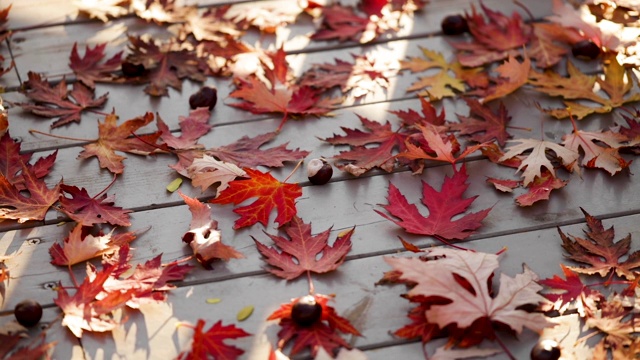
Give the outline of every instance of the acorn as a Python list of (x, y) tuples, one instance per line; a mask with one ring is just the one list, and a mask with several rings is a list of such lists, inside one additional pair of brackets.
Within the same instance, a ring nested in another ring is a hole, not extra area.
[(322, 316), (322, 306), (318, 303), (313, 295), (307, 295), (300, 298), (296, 301), (292, 307), (291, 314), (291, 318), (294, 323), (299, 326), (303, 327), (307, 327), (312, 325), (318, 321)]
[(210, 111), (214, 108), (217, 102), (217, 89), (212, 87), (205, 86), (195, 93), (190, 96), (189, 100), (189, 104), (191, 109), (195, 109), (201, 107), (208, 107)]
[(19, 324), (26, 327), (32, 327), (39, 323), (41, 319), (43, 312), (42, 306), (38, 302), (34, 300), (28, 299), (29, 300), (24, 300), (17, 304), (14, 309), (14, 315)]
[(457, 14), (459, 15), (450, 15), (444, 18), (441, 23), (441, 29), (445, 35), (460, 35), (466, 32), (469, 32), (468, 22), (464, 16)]
[(560, 359), (561, 353), (560, 347), (558, 343), (554, 340), (550, 339), (545, 339), (538, 342), (532, 349), (530, 355), (531, 360), (556, 360)]
[(600, 47), (593, 42), (592, 40), (586, 39), (573, 44), (572, 49), (572, 53), (574, 57), (586, 60), (592, 60), (596, 58), (600, 55), (601, 51)]
[(307, 166), (307, 173), (309, 181), (314, 185), (323, 185), (329, 182), (331, 178), (333, 173), (333, 169), (331, 165), (324, 159), (312, 159)]
[(121, 65), (121, 70), (125, 78), (133, 78), (143, 76), (146, 70), (143, 64), (136, 64), (126, 61), (124, 61)]

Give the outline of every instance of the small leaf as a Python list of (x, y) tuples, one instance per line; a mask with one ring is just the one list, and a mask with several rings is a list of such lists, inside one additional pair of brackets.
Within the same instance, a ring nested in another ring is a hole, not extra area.
[(172, 193), (176, 191), (181, 185), (183, 181), (182, 178), (176, 178), (166, 186), (167, 191), (171, 192)]
[(208, 298), (210, 299), (206, 299), (206, 303), (209, 304), (216, 304), (221, 302), (223, 300), (220, 298)]
[(243, 321), (250, 317), (254, 310), (254, 306), (252, 305), (248, 305), (241, 309), (237, 314), (237, 320), (239, 321)]

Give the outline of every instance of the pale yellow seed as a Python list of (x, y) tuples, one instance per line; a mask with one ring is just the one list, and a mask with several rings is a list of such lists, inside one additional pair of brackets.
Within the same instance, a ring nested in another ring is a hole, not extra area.
[(221, 302), (223, 300), (220, 298), (210, 298), (206, 300), (206, 303), (211, 304), (216, 304)]
[(177, 178), (167, 185), (166, 190), (170, 192), (175, 192), (181, 185), (183, 180), (181, 179), (183, 178)]
[(247, 319), (252, 314), (254, 310), (254, 306), (252, 305), (248, 305), (240, 310), (237, 314), (237, 320), (239, 321), (243, 321)]

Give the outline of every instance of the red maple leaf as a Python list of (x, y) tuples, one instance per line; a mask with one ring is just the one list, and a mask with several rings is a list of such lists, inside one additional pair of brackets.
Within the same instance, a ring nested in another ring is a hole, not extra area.
[(205, 320), (199, 319), (194, 329), (193, 339), (191, 345), (191, 349), (187, 352), (183, 352), (177, 357), (182, 360), (210, 359), (211, 358), (221, 360), (233, 360), (243, 354), (243, 350), (227, 344), (223, 342), (228, 339), (235, 339), (244, 337), (252, 335), (232, 324), (230, 325), (223, 325), (221, 320), (217, 322), (206, 331), (204, 331)]
[(107, 100), (108, 92), (96, 99), (92, 90), (79, 82), (74, 83), (71, 91), (67, 90), (67, 85), (64, 78), (56, 86), (52, 86), (38, 74), (30, 71), (28, 74), (29, 79), (25, 84), (25, 90), (23, 91), (24, 95), (35, 102), (33, 103), (16, 103), (24, 109), (42, 117), (55, 118), (60, 118), (53, 122), (51, 126), (53, 128), (74, 122), (80, 122), (82, 112), (86, 110), (91, 111), (95, 108), (101, 108)]
[(87, 45), (85, 49), (84, 57), (80, 57), (77, 48), (77, 43), (74, 43), (69, 60), (70, 60), (69, 67), (72, 69), (78, 80), (91, 89), (95, 89), (95, 81), (111, 81), (114, 77), (113, 72), (117, 71), (120, 67), (122, 59), (122, 52), (119, 52), (103, 63), (99, 64), (105, 57), (104, 51), (106, 47), (107, 43), (97, 44), (93, 49)]
[(427, 159), (428, 160), (442, 161), (454, 164), (474, 152), (490, 144), (483, 143), (467, 147), (458, 155), (454, 155), (460, 150), (459, 141), (452, 135), (446, 136), (444, 140), (442, 135), (438, 132), (438, 128), (430, 124), (423, 126), (417, 126), (421, 131), (422, 138), (417, 140), (420, 142), (416, 145), (407, 141), (405, 145), (406, 150), (397, 154), (397, 157), (414, 161)]
[(175, 136), (163, 120), (158, 115), (157, 126), (161, 134), (160, 137), (164, 143), (172, 149), (177, 150), (199, 149), (205, 146), (198, 144), (199, 138), (208, 133), (212, 127), (209, 121), (211, 114), (210, 110), (206, 107), (202, 107), (191, 111), (187, 117), (180, 116), (178, 120), (181, 132), (179, 136)]
[(308, 86), (299, 86), (287, 81), (288, 66), (285, 59), (286, 54), (281, 47), (275, 54), (267, 54), (272, 61), (273, 68), (262, 62), (266, 78), (268, 79), (269, 85), (255, 75), (247, 78), (235, 78), (238, 87), (228, 96), (241, 99), (245, 101), (229, 104), (232, 106), (258, 114), (269, 113), (283, 113), (283, 118), (277, 130), (281, 129), (290, 116), (314, 115), (319, 116), (329, 114), (338, 99), (320, 97), (320, 92)]
[(211, 268), (211, 263), (216, 259), (220, 259), (227, 261), (233, 258), (240, 258), (245, 257), (232, 247), (223, 243), (221, 239), (221, 232), (217, 228), (218, 226), (217, 221), (211, 219), (211, 210), (209, 205), (205, 204), (194, 198), (191, 198), (181, 193), (180, 195), (188, 206), (192, 216), (192, 220), (190, 224), (190, 230), (183, 235), (182, 241), (190, 245), (197, 260), (206, 268)]
[(467, 214), (455, 220), (450, 219), (465, 212), (477, 196), (469, 198), (461, 197), (468, 187), (466, 168), (464, 164), (459, 170), (455, 171), (452, 177), (445, 177), (441, 192), (437, 191), (423, 180), (423, 195), (422, 202), (429, 210), (429, 214), (426, 218), (420, 213), (415, 205), (409, 204), (407, 200), (391, 182), (387, 199), (390, 204), (382, 206), (391, 214), (389, 215), (377, 210), (378, 214), (402, 227), (409, 233), (434, 236), (440, 240), (445, 239), (449, 240), (454, 239), (461, 240), (465, 239), (481, 226), (481, 221), (489, 214), (490, 208)]
[(78, 156), (79, 159), (86, 159), (95, 156), (97, 157), (101, 168), (105, 168), (115, 174), (121, 174), (124, 170), (124, 165), (122, 161), (127, 157), (116, 154), (116, 150), (140, 155), (148, 155), (152, 153), (160, 151), (161, 145), (155, 145), (159, 138), (160, 134), (159, 132), (151, 134), (131, 136), (135, 131), (153, 121), (154, 117), (152, 113), (148, 112), (143, 116), (128, 120), (117, 126), (117, 121), (118, 117), (114, 114), (106, 115), (104, 123), (98, 123), (99, 138), (94, 142), (84, 145), (84, 149)]
[(31, 159), (33, 153), (21, 153), (21, 144), (13, 139), (8, 131), (0, 137), (0, 174), (6, 177), (10, 183), (20, 190), (24, 190), (24, 178), (20, 175), (24, 165), (31, 171), (36, 178), (40, 179), (45, 177), (49, 172), (55, 161), (57, 154), (57, 150), (48, 156), (39, 158), (33, 165), (28, 163)]
[[(575, 236), (567, 236), (558, 228), (559, 233), (563, 243), (562, 246), (568, 254), (564, 255), (569, 259), (580, 263), (587, 264), (587, 266), (579, 267), (570, 266), (569, 269), (579, 273), (592, 275), (597, 274), (603, 277), (614, 273), (619, 276), (631, 280), (635, 279), (636, 275), (632, 269), (640, 268), (640, 250), (629, 254), (631, 242), (631, 236), (630, 234), (621, 240), (614, 243), (613, 239), (615, 235), (613, 227), (605, 230), (600, 220), (588, 214), (585, 210), (581, 208), (586, 220), (588, 231), (585, 231), (587, 238), (582, 238)], [(620, 258), (628, 254), (626, 261), (620, 262)]]
[(481, 7), (489, 22), (486, 22), (482, 14), (477, 13), (475, 8), (472, 4), (472, 13), (465, 16), (468, 24), (470, 33), (473, 37), (474, 41), (470, 42), (455, 42), (450, 44), (458, 50), (457, 57), (459, 62), (463, 65), (469, 67), (474, 67), (500, 60), (505, 59), (510, 55), (517, 56), (520, 49), (529, 42), (532, 32), (532, 27), (524, 22), (519, 13), (515, 12), (509, 17), (499, 12), (491, 10), (481, 3)]
[(470, 140), (480, 143), (491, 141), (495, 139), (501, 147), (505, 146), (507, 140), (512, 137), (506, 130), (508, 124), (511, 119), (503, 103), (501, 102), (496, 112), (495, 112), (487, 106), (474, 99), (469, 98), (465, 98), (466, 103), (470, 109), (469, 116), (457, 115), (461, 123), (454, 123), (450, 124), (450, 129), (457, 131), (462, 135), (470, 135)]
[(355, 228), (345, 233), (339, 234), (333, 245), (329, 247), (328, 240), (331, 228), (324, 231), (314, 236), (311, 235), (311, 224), (306, 224), (298, 217), (294, 215), (285, 230), (290, 239), (274, 235), (268, 234), (277, 247), (269, 247), (261, 243), (252, 237), (260, 253), (266, 258), (266, 262), (273, 267), (266, 269), (271, 273), (288, 280), (292, 280), (306, 272), (325, 273), (334, 270), (344, 262), (346, 255), (350, 250), (352, 245), (350, 239)]
[[(425, 313), (430, 307), (431, 303), (420, 296), (415, 296), (408, 299), (413, 302), (418, 302), (419, 304), (410, 310), (407, 316), (412, 322), (395, 331), (393, 334), (401, 338), (408, 339), (420, 338), (423, 344), (425, 344), (435, 337), (439, 336), (442, 332), (438, 325), (428, 322)], [(403, 273), (397, 273), (399, 278)]]
[[(21, 223), (31, 220), (44, 220), (46, 214), (48, 210), (58, 199), (60, 191), (60, 183), (56, 184), (53, 188), (49, 189), (43, 180), (37, 178), (33, 171), (24, 164), (21, 175), (24, 181), (23, 187), (19, 188), (9, 182), (9, 181), (4, 175), (0, 174), (0, 205), (0, 219), (14, 219)], [(28, 196), (23, 195), (21, 192), (28, 192)]]
[[(147, 261), (143, 264), (138, 264), (133, 272), (128, 271), (132, 267), (128, 262), (131, 258), (129, 244), (123, 244), (115, 255), (103, 260), (103, 266), (115, 265), (110, 277), (103, 284), (103, 292), (96, 297), (100, 299), (112, 292), (123, 292), (134, 291), (131, 299), (126, 302), (126, 305), (132, 308), (139, 308), (140, 304), (151, 302), (165, 301), (167, 296), (167, 291), (175, 288), (175, 285), (171, 284), (172, 281), (181, 281), (194, 267), (190, 265), (179, 265), (175, 262), (163, 265), (161, 259), (162, 255), (159, 255)], [(97, 271), (91, 264), (86, 271), (90, 279), (97, 276)]]
[(271, 174), (261, 172), (255, 169), (245, 168), (245, 171), (250, 179), (237, 180), (231, 181), (228, 188), (221, 192), (216, 199), (211, 200), (212, 203), (221, 204), (228, 204), (232, 203), (237, 205), (251, 198), (258, 198), (253, 202), (246, 206), (239, 207), (233, 210), (233, 211), (241, 216), (234, 224), (234, 229), (250, 226), (258, 222), (266, 226), (268, 222), (270, 213), (276, 208), (278, 214), (275, 221), (281, 226), (287, 223), (295, 216), (297, 212), (295, 200), (302, 195), (302, 188), (297, 184), (293, 184), (283, 183), (274, 178)]
[(545, 169), (542, 172), (540, 176), (536, 176), (533, 181), (526, 186), (528, 193), (521, 195), (516, 198), (516, 203), (521, 206), (530, 206), (539, 201), (544, 200), (548, 200), (552, 191), (556, 189), (560, 189), (567, 185), (568, 181), (563, 180), (556, 177), (549, 171)]
[(113, 206), (115, 200), (115, 196), (109, 196), (105, 193), (100, 193), (95, 196), (91, 197), (85, 188), (80, 189), (78, 187), (62, 184), (61, 189), (63, 192), (69, 194), (71, 198), (66, 197), (63, 193), (60, 197), (60, 210), (66, 214), (73, 220), (85, 226), (89, 226), (96, 224), (109, 223), (113, 225), (126, 226), (131, 226), (128, 213), (132, 211)]
[(0, 334), (0, 359), (7, 360), (38, 359), (47, 357), (51, 349), (55, 347), (56, 342), (45, 343), (45, 334), (41, 333), (38, 340), (34, 340), (30, 345), (16, 347), (20, 340), (26, 335), (22, 333), (17, 334), (8, 334), (10, 335)]
[(199, 82), (203, 82), (206, 78), (205, 74), (207, 67), (205, 61), (197, 56), (195, 50), (187, 50), (174, 40), (167, 43), (157, 43), (152, 39), (148, 39), (140, 37), (129, 36), (129, 49), (131, 53), (127, 56), (126, 61), (138, 65), (143, 65), (147, 72), (143, 75), (137, 78), (122, 80), (133, 82), (150, 84), (143, 90), (150, 95), (155, 96), (168, 96), (168, 86), (181, 91), (182, 83), (182, 79), (187, 78)]
[(83, 331), (104, 332), (113, 330), (118, 324), (110, 315), (114, 310), (122, 307), (131, 299), (135, 292), (132, 290), (125, 292), (116, 291), (109, 293), (100, 300), (96, 300), (97, 296), (104, 292), (104, 283), (110, 277), (112, 272), (115, 268), (112, 264), (104, 267), (102, 271), (96, 273), (92, 280), (88, 276), (78, 287), (74, 295), (72, 297), (63, 286), (58, 286), (58, 296), (53, 302), (60, 307), (64, 314), (62, 321), (62, 326), (67, 326), (72, 333), (78, 338), (82, 337)]
[(544, 293), (543, 295), (552, 302), (557, 303), (558, 307), (571, 302), (577, 299), (584, 299), (590, 297), (599, 297), (599, 292), (591, 289), (582, 282), (577, 274), (562, 264), (559, 264), (566, 278), (562, 279), (559, 275), (554, 275), (553, 278), (540, 280), (537, 282), (551, 289), (554, 291)]
[(340, 347), (350, 348), (349, 344), (339, 336), (338, 332), (360, 336), (360, 332), (352, 326), (348, 320), (338, 315), (334, 308), (328, 305), (328, 302), (332, 297), (320, 294), (312, 294), (316, 302), (322, 306), (322, 314), (319, 320), (308, 326), (301, 326), (292, 320), (291, 315), (293, 306), (300, 298), (293, 299), (288, 303), (281, 304), (280, 308), (270, 315), (266, 320), (280, 320), (278, 324), (282, 327), (278, 334), (280, 347), (284, 347), (289, 341), (294, 341), (290, 356), (294, 355), (307, 347), (311, 348), (312, 355), (315, 356), (319, 348), (322, 347), (330, 354)]

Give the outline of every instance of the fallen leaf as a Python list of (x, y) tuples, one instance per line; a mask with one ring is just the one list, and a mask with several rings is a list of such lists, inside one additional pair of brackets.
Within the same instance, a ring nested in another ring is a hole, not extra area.
[(229, 187), (220, 193), (217, 198), (211, 200), (212, 203), (221, 204), (227, 204), (231, 203), (237, 205), (251, 198), (257, 198), (255, 201), (248, 205), (237, 208), (233, 211), (241, 216), (234, 222), (234, 229), (250, 226), (258, 222), (266, 226), (269, 220), (269, 214), (275, 209), (278, 214), (274, 221), (281, 226), (287, 223), (297, 214), (295, 200), (302, 195), (302, 188), (297, 184), (293, 184), (283, 183), (274, 178), (271, 174), (248, 168), (244, 169), (250, 179), (236, 180), (229, 183)]
[(154, 117), (152, 113), (146, 113), (145, 115), (132, 119), (128, 120), (117, 126), (117, 121), (118, 117), (114, 114), (107, 115), (103, 123), (98, 123), (99, 136), (97, 140), (84, 146), (84, 150), (78, 155), (78, 159), (86, 159), (94, 156), (98, 158), (99, 162), (101, 168), (105, 168), (115, 174), (121, 174), (124, 170), (124, 166), (123, 161), (126, 157), (116, 154), (116, 151), (126, 152), (141, 155), (147, 155), (161, 151), (160, 145), (155, 145), (160, 135), (160, 132), (152, 134), (131, 136), (135, 131), (153, 121)]
[[(56, 184), (53, 188), (49, 189), (43, 180), (37, 178), (33, 172), (24, 164), (21, 175), (24, 180), (24, 189), (18, 188), (10, 182), (4, 175), (0, 174), (0, 206), (0, 222), (3, 219), (13, 219), (21, 223), (31, 220), (44, 220), (46, 214), (49, 209), (58, 199), (60, 192), (60, 183)], [(28, 197), (21, 193), (25, 191), (28, 192)]]
[(476, 100), (471, 98), (463, 98), (470, 109), (469, 116), (457, 115), (461, 123), (451, 123), (449, 126), (451, 130), (458, 131), (462, 135), (472, 135), (468, 138), (475, 142), (481, 143), (496, 140), (501, 147), (505, 146), (507, 140), (512, 137), (507, 131), (507, 125), (511, 119), (503, 102), (500, 102), (498, 109), (494, 112), (492, 109)]
[[(586, 265), (581, 267), (573, 266), (567, 267), (573, 271), (584, 274), (597, 274), (602, 277), (606, 277), (612, 272), (621, 277), (631, 280), (635, 279), (636, 275), (633, 270), (640, 267), (640, 251), (630, 252), (631, 238), (630, 234), (621, 240), (614, 243), (613, 239), (615, 234), (613, 227), (605, 230), (602, 224), (602, 221), (590, 215), (583, 209), (581, 209), (585, 216), (588, 229), (585, 233), (587, 237), (583, 238), (575, 236), (565, 235), (558, 227), (558, 231), (563, 242), (562, 247), (567, 253), (565, 256), (569, 259)], [(627, 256), (626, 261), (620, 262), (620, 257)]]
[(233, 258), (243, 258), (244, 256), (234, 248), (226, 244), (222, 243), (221, 231), (217, 229), (218, 226), (217, 221), (211, 219), (211, 210), (209, 205), (205, 204), (194, 198), (191, 198), (181, 193), (179, 193), (189, 208), (192, 215), (192, 219), (190, 225), (190, 230), (183, 235), (182, 241), (190, 245), (196, 258), (205, 268), (210, 269), (212, 262), (216, 259), (220, 259), (227, 261)]
[[(113, 225), (126, 226), (130, 226), (131, 224), (128, 213), (132, 211), (113, 206), (115, 202), (115, 196), (109, 196), (105, 193), (98, 197), (99, 193), (95, 196), (90, 196), (85, 188), (80, 189), (79, 187), (61, 184), (62, 193), (60, 196), (60, 210), (69, 216), (71, 219), (84, 226), (89, 226), (96, 224), (108, 223)], [(71, 196), (71, 198), (66, 197), (65, 193)]]
[(238, 178), (246, 177), (246, 172), (234, 164), (216, 160), (216, 159), (205, 154), (202, 158), (195, 159), (187, 169), (188, 174), (192, 181), (192, 185), (199, 187), (204, 191), (216, 183), (220, 184), (216, 188), (216, 195), (227, 188), (228, 188), (230, 182)]
[(50, 247), (49, 252), (52, 258), (51, 264), (62, 266), (71, 266), (99, 256), (116, 252), (120, 246), (111, 242), (111, 233), (104, 235), (99, 235), (95, 236), (89, 233), (90, 228), (78, 223), (64, 240), (62, 245), (55, 243)]
[(97, 44), (92, 48), (86, 45), (84, 57), (80, 57), (77, 48), (77, 41), (73, 47), (69, 59), (70, 61), (69, 66), (76, 76), (77, 80), (81, 82), (91, 89), (95, 89), (95, 81), (105, 82), (112, 81), (115, 77), (114, 72), (120, 69), (122, 59), (122, 52), (117, 53), (100, 65), (100, 63), (106, 56), (104, 52), (107, 43)]
[(37, 73), (28, 72), (28, 80), (24, 85), (24, 95), (34, 103), (16, 103), (16, 105), (21, 106), (24, 110), (29, 111), (39, 116), (51, 118), (60, 118), (52, 123), (51, 128), (54, 128), (74, 122), (80, 122), (82, 112), (97, 108), (103, 107), (107, 100), (108, 92), (96, 99), (92, 90), (79, 82), (74, 83), (71, 91), (67, 90), (67, 85), (64, 77), (59, 83), (53, 87)]
[(311, 235), (311, 224), (307, 224), (295, 215), (284, 229), (290, 240), (280, 236), (267, 234), (274, 243), (275, 247), (268, 247), (252, 237), (260, 253), (265, 257), (265, 261), (272, 266), (266, 269), (273, 274), (288, 280), (296, 278), (306, 272), (325, 273), (336, 269), (344, 262), (346, 255), (350, 250), (352, 245), (350, 239), (355, 228), (344, 234), (340, 234), (330, 247), (328, 243), (330, 228), (316, 235)]
[(193, 339), (191, 343), (189, 351), (186, 351), (179, 354), (178, 359), (185, 360), (209, 359), (212, 355), (214, 359), (223, 359), (234, 360), (244, 353), (244, 351), (234, 346), (226, 344), (224, 341), (228, 339), (235, 339), (250, 336), (250, 334), (239, 328), (234, 325), (223, 325), (221, 320), (212, 325), (208, 330), (204, 331), (205, 320), (199, 319), (194, 329)]
[[(420, 213), (415, 205), (409, 203), (406, 198), (393, 184), (389, 183), (388, 205), (383, 205), (384, 209), (388, 211), (389, 215), (375, 209), (378, 214), (402, 227), (409, 233), (434, 236), (439, 239), (456, 240), (464, 240), (482, 225), (481, 221), (487, 216), (491, 208), (481, 210), (475, 213), (469, 213), (461, 217), (457, 217), (467, 210), (476, 197), (466, 198), (461, 197), (468, 187), (466, 168), (464, 164), (459, 170), (455, 171), (452, 177), (445, 177), (441, 192), (438, 192), (423, 180), (423, 195), (422, 202), (429, 210), (429, 214), (426, 218)], [(455, 215), (457, 219), (452, 220)]]
[(242, 308), (242, 309), (238, 311), (236, 318), (239, 321), (243, 321), (249, 318), (253, 312), (254, 311), (254, 307), (253, 305), (249, 305)]
[(436, 127), (430, 124), (418, 127), (421, 131), (422, 136), (426, 142), (429, 150), (425, 150), (422, 146), (417, 146), (409, 142), (405, 142), (406, 150), (398, 154), (397, 157), (412, 160), (430, 160), (447, 162), (453, 165), (467, 156), (489, 144), (485, 143), (469, 146), (462, 151), (457, 157), (454, 154), (459, 146), (457, 139), (453, 138), (455, 142), (443, 140), (441, 135)]

